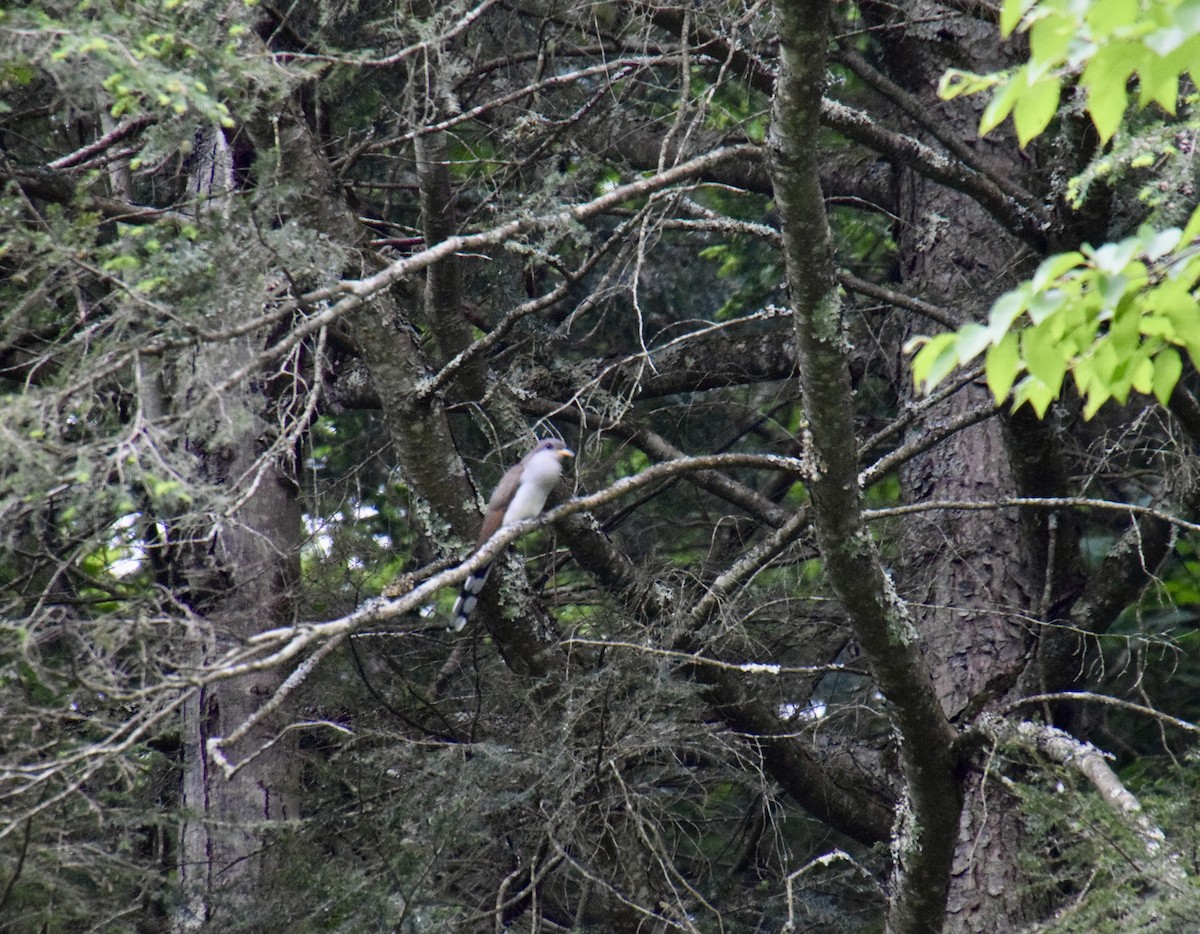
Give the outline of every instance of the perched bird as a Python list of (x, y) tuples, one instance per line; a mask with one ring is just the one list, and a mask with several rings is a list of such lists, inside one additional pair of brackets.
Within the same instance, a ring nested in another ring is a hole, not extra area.
[[(547, 439), (540, 442), (504, 474), (489, 501), (476, 546), (480, 547), (500, 529), (540, 514), (550, 493), (561, 478), (564, 461), (575, 454), (559, 439)], [(470, 573), (464, 582), (453, 609), (450, 631), (457, 632), (464, 628), (486, 582), (491, 567), (490, 563)]]

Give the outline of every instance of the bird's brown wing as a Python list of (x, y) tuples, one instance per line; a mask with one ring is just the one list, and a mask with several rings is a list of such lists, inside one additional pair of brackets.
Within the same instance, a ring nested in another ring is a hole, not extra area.
[(506, 472), (495, 489), (489, 501), (477, 542), (477, 547), (482, 544), (500, 528), (504, 515), (517, 490), (524, 465), (524, 459)]

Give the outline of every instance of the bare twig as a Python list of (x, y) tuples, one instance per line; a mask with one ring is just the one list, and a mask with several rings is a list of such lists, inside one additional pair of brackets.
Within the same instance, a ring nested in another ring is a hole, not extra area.
[(869, 520), (873, 520), (931, 511), (954, 510), (993, 510), (1013, 508), (1031, 508), (1060, 509), (1067, 507), (1112, 511), (1153, 518), (1187, 531), (1200, 532), (1200, 524), (1174, 516), (1160, 509), (1143, 505), (1082, 497), (1010, 497), (992, 500), (934, 500), (891, 507), (865, 510), (863, 515)]

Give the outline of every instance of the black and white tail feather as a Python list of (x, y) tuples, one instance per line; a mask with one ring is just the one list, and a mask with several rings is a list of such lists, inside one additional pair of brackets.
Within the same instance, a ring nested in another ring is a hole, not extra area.
[(452, 621), (449, 629), (453, 632), (459, 632), (465, 627), (483, 589), (486, 583), (491, 567), (490, 563), (471, 572), (464, 581), (461, 590), (452, 610)]
[[(561, 477), (564, 461), (575, 454), (557, 439), (548, 439), (540, 442), (518, 463), (505, 473), (489, 501), (476, 547), (480, 547), (500, 529), (540, 514), (548, 497)], [(459, 632), (465, 627), (486, 583), (491, 567), (490, 563), (468, 574), (453, 608), (450, 631)]]

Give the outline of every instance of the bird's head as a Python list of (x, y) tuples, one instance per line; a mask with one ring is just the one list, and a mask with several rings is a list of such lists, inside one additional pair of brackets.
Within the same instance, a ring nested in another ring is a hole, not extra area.
[(545, 439), (537, 444), (534, 449), (534, 453), (539, 453), (545, 451), (553, 452), (564, 464), (568, 459), (574, 458), (574, 452), (566, 446), (564, 442), (558, 439)]

